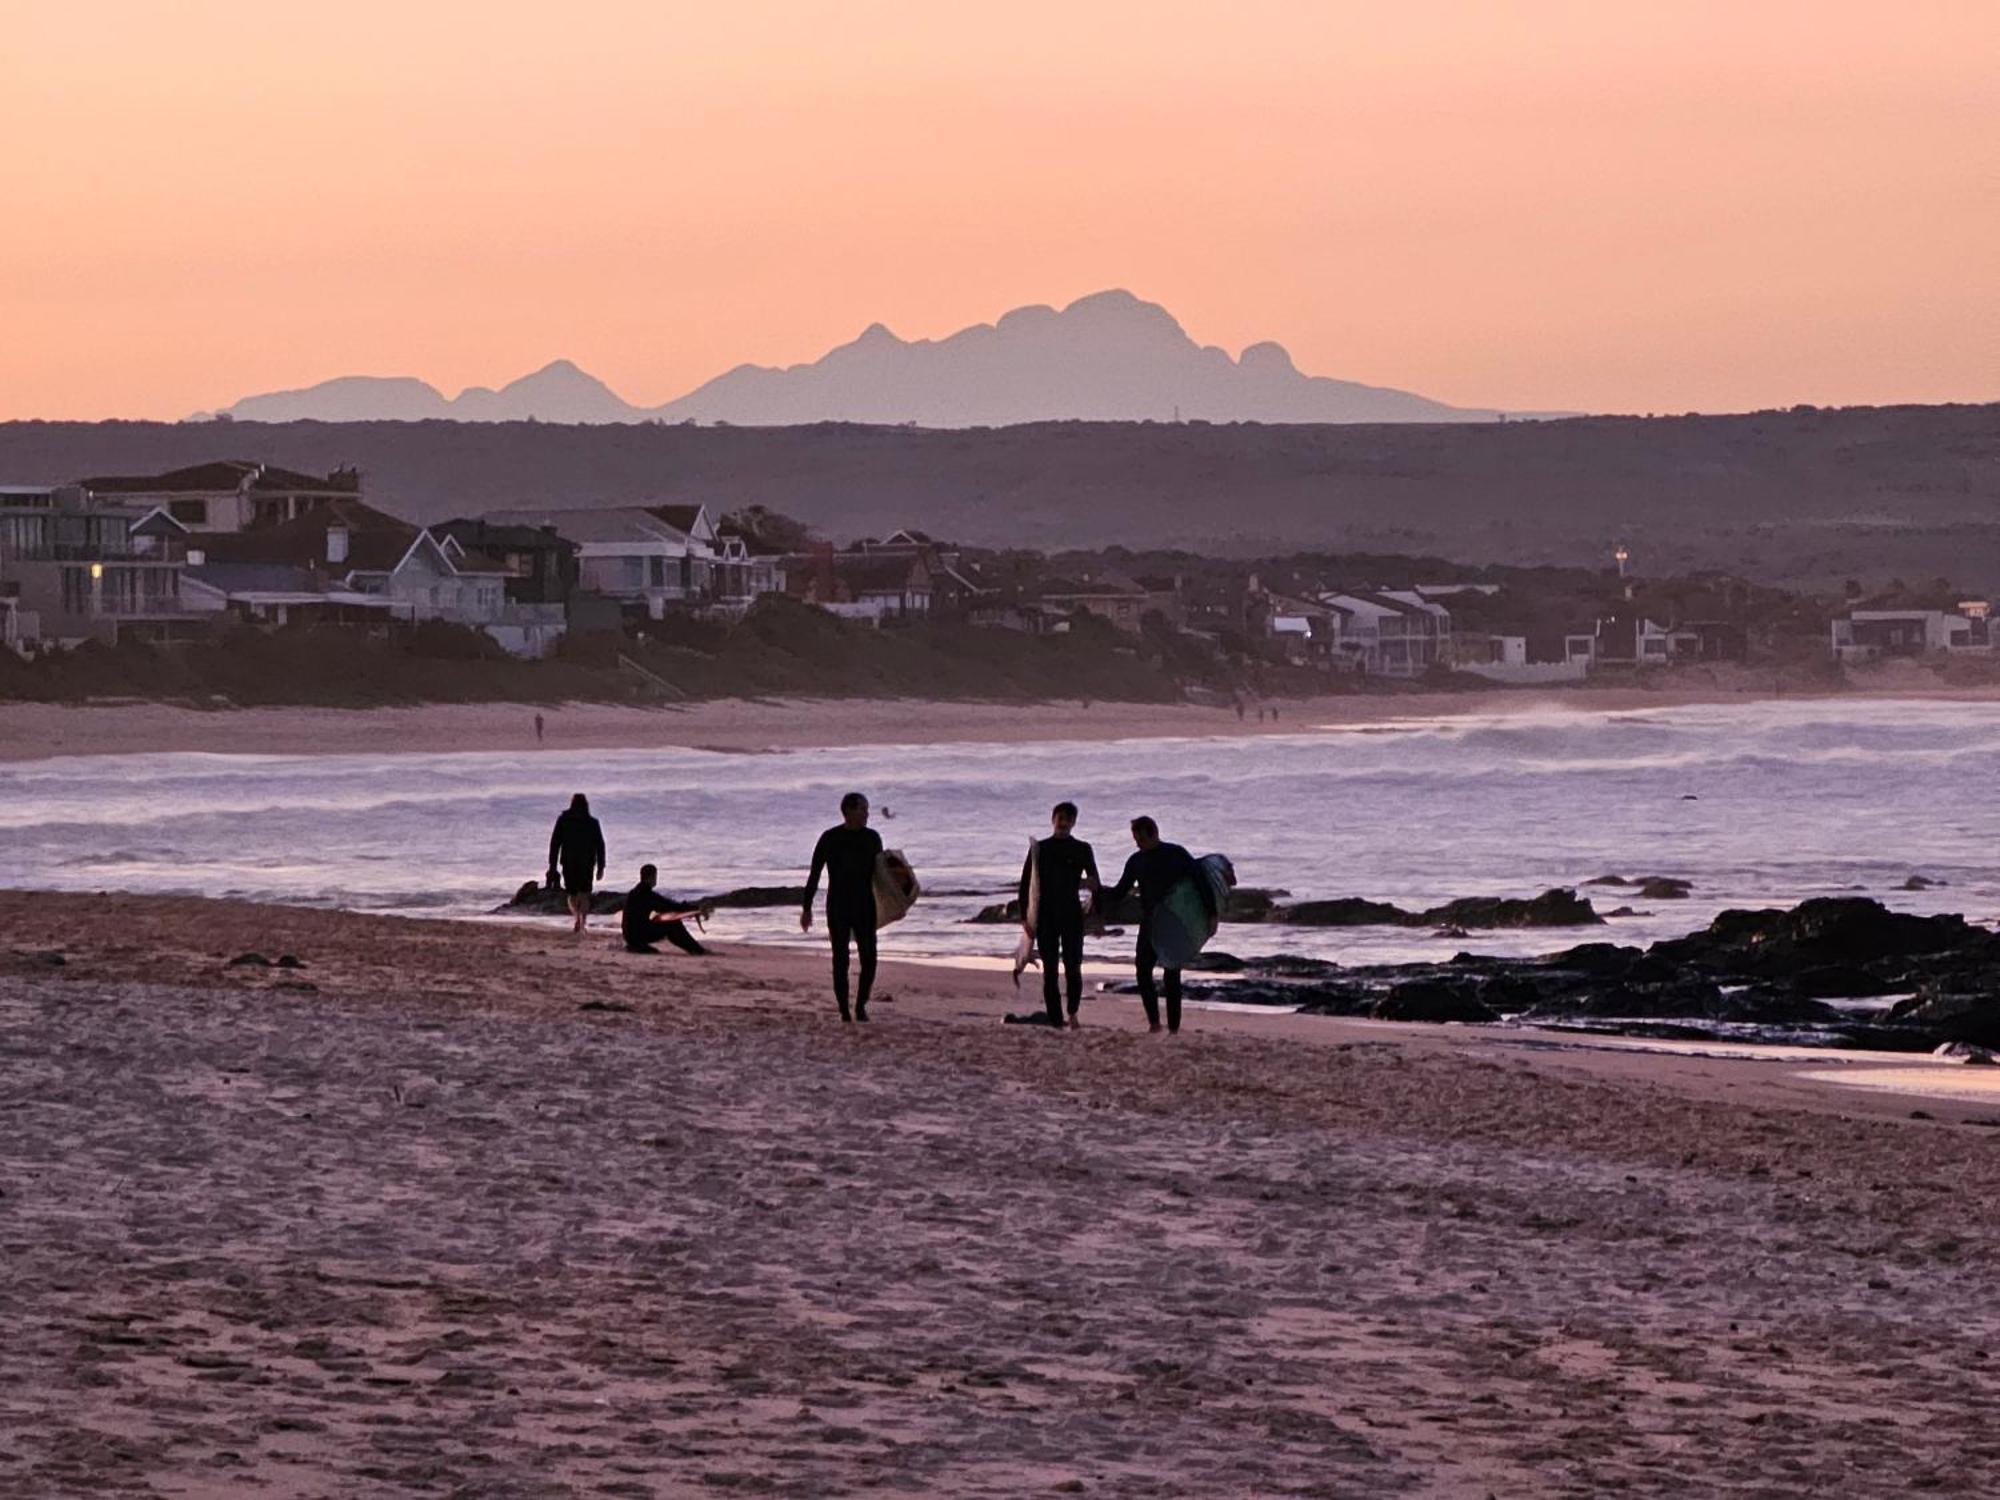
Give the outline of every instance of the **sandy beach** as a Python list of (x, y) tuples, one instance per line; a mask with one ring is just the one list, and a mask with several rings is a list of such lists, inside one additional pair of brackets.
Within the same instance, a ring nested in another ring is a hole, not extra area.
[[(180, 899), (0, 894), (0, 1256), (0, 1492), (12, 1495), (1208, 1495), (1986, 1494), (2000, 1449), (2000, 1320), (1989, 1295), (2000, 1254), (2000, 1106), (1822, 1083), (1805, 1062), (1671, 1056), (1520, 1034), (1198, 1012), (1178, 1040), (1145, 1036), (1130, 1001), (1091, 999), (1079, 1034), (997, 1024), (1020, 1000), (1001, 974), (886, 964), (871, 1026), (838, 1025), (814, 954), (735, 947), (706, 960), (627, 957), (604, 930), (575, 943), (554, 924), (445, 924)], [(230, 963), (249, 951), (299, 968)]]
[[(1036, 704), (876, 699), (713, 701), (669, 709), (605, 705), (443, 704), (371, 709), (271, 708), (200, 710), (163, 703), (68, 704), (0, 703), (0, 760), (172, 751), (253, 754), (317, 754), (486, 750), (568, 752), (591, 749), (682, 747), (737, 753), (778, 752), (829, 745), (1109, 740), (1145, 736), (1226, 736), (1293, 732), (1304, 727), (1458, 715), (1525, 715), (1555, 711), (1620, 712), (1703, 703), (1741, 703), (1774, 697), (1769, 681), (1736, 678), (1732, 687), (1707, 687), (1680, 679), (1650, 687), (1583, 687), (1571, 690), (1385, 691), (1272, 701), (1273, 717), (1199, 705), (1060, 701)], [(1906, 675), (1890, 673), (1846, 697), (1898, 697), (1918, 701), (2000, 701), (2000, 686), (1912, 686)], [(544, 718), (545, 737), (538, 742), (533, 720)], [(1786, 698), (1812, 697), (1787, 688)]]

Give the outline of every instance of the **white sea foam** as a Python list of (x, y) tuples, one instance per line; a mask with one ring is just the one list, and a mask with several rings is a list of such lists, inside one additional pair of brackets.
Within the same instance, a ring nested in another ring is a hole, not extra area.
[[(1126, 820), (1145, 811), (1195, 851), (1229, 851), (1245, 884), (1285, 887), (1301, 898), (1360, 896), (1418, 907), (1469, 894), (1526, 894), (1608, 873), (1677, 875), (1695, 882), (1690, 901), (1649, 901), (1615, 887), (1590, 890), (1601, 911), (1628, 904), (1647, 914), (1585, 932), (1479, 933), (1462, 940), (1397, 929), (1226, 928), (1219, 946), (1247, 955), (1284, 951), (1353, 961), (1545, 951), (1587, 937), (1639, 943), (1699, 927), (1724, 906), (1789, 904), (1809, 896), (1864, 891), (1900, 908), (2000, 919), (1999, 705), (1860, 701), (1714, 705), (1618, 713), (1556, 708), (1519, 715), (1348, 726), (1242, 739), (870, 747), (731, 757), (690, 749), (304, 757), (195, 754), (76, 758), (0, 767), (0, 880), (18, 886), (169, 891), (470, 915), (486, 911), (543, 868), (549, 822), (574, 790), (586, 791), (605, 822), (616, 886), (651, 859), (677, 894), (798, 881), (816, 831), (835, 820), (839, 794), (858, 786), (898, 814), (878, 826), (939, 892), (889, 935), (891, 952), (984, 954), (1011, 947), (1006, 930), (963, 924), (1018, 873), (1022, 836), (1041, 830), (1053, 800), (1074, 797), (1108, 878), (1129, 851)], [(712, 925), (719, 937), (800, 940), (789, 912), (726, 911)], [(1897, 889), (1912, 872), (1950, 883), (1925, 892)]]

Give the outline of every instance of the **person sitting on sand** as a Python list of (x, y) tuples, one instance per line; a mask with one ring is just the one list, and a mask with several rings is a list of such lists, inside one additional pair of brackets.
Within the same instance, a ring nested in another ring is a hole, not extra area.
[(698, 916), (705, 914), (707, 908), (696, 908), (663, 895), (656, 889), (658, 873), (655, 865), (648, 863), (640, 868), (638, 883), (625, 897), (621, 912), (621, 929), (627, 951), (640, 954), (657, 954), (656, 942), (662, 938), (690, 955), (704, 955), (709, 952), (688, 931), (683, 921), (665, 914), (695, 910)]
[(1079, 1026), (1084, 919), (1079, 887), (1087, 883), (1094, 896), (1102, 889), (1091, 844), (1072, 836), (1079, 811), (1073, 802), (1065, 801), (1055, 805), (1051, 815), (1052, 835), (1035, 842), (1021, 872), (1018, 895), (1024, 930), (1036, 944), (1043, 970), (1043, 992), (1049, 1026), (1060, 1028), (1064, 1023), (1063, 997), (1059, 990), (1058, 966), (1066, 987), (1068, 1026)]
[[(868, 1003), (876, 970), (876, 906), (874, 876), (883, 845), (880, 835), (867, 827), (870, 804), (864, 795), (851, 791), (841, 800), (842, 823), (823, 832), (814, 848), (800, 923), (802, 932), (811, 930), (814, 900), (823, 870), (828, 880), (826, 915), (831, 946), (834, 991), (842, 1021), (867, 1021)], [(849, 944), (860, 958), (854, 1008), (849, 1007)]]
[[(1138, 986), (1150, 1031), (1157, 1033), (1161, 1028), (1154, 972), (1157, 959), (1150, 928), (1154, 910), (1183, 879), (1192, 878), (1203, 906), (1211, 919), (1216, 915), (1215, 898), (1207, 880), (1202, 878), (1193, 856), (1182, 846), (1161, 841), (1155, 819), (1140, 815), (1130, 825), (1137, 851), (1130, 857), (1116, 885), (1102, 896), (1100, 909), (1108, 909), (1136, 885), (1141, 907), (1141, 920), (1134, 954)], [(1168, 1034), (1178, 1034), (1182, 1007), (1181, 969), (1170, 968), (1163, 970)]]
[(595, 879), (603, 878), (607, 853), (600, 824), (590, 813), (586, 795), (578, 792), (554, 824), (549, 845), (547, 885), (554, 889), (559, 879), (574, 921), (573, 931), (580, 935), (586, 929)]

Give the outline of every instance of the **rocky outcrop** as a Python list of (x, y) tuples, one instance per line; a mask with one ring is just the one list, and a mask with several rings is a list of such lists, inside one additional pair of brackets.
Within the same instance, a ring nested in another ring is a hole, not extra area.
[(1424, 928), (1475, 929), (1601, 925), (1603, 921), (1590, 902), (1565, 889), (1553, 889), (1533, 898), (1469, 897), (1421, 910), (1409, 910), (1392, 904), (1352, 898), (1303, 902), (1277, 907), (1269, 920), (1290, 925), (1333, 927), (1381, 925)]
[[(1604, 942), (1585, 943), (1541, 958), (1501, 959), (1460, 952), (1448, 962), (1344, 967), (1315, 959), (1243, 960), (1232, 981), (1190, 981), (1189, 993), (1293, 1008), (1309, 1013), (1401, 1020), (1518, 1021), (1545, 1026), (1615, 1031), (1655, 1037), (1755, 1039), (1923, 1053), (1945, 1043), (2000, 1050), (2000, 936), (1955, 917), (1921, 917), (1891, 912), (1870, 900), (1812, 901), (1789, 911), (1726, 913), (1704, 932), (1643, 948)], [(1906, 994), (1914, 986), (1915, 996), (1876, 1007), (1825, 1003)], [(1932, 976), (1912, 986), (1912, 974)]]
[(1692, 882), (1678, 877), (1654, 876), (1631, 878), (1611, 874), (1584, 881), (1583, 885), (1633, 889), (1643, 899), (1664, 900), (1686, 899), (1692, 894)]
[(1377, 1019), (1412, 1022), (1454, 1022), (1489, 1023), (1500, 1019), (1500, 1014), (1480, 998), (1480, 985), (1475, 981), (1447, 978), (1419, 978), (1396, 983), (1371, 1009), (1370, 1015)]
[(1962, 1043), (1977, 1048), (2000, 1049), (2000, 972), (1992, 976), (1992, 987), (1982, 994), (1944, 993), (1922, 994), (1892, 1006), (1888, 1018), (1897, 1025), (1922, 1029), (1943, 1043)]
[[(1222, 916), (1224, 921), (1236, 923), (1255, 923), (1270, 920), (1280, 898), (1289, 895), (1287, 891), (1250, 887), (1235, 887), (1226, 894)], [(1110, 926), (1135, 926), (1142, 917), (1137, 895), (1129, 895), (1122, 900), (1091, 914), (1086, 923), (1086, 931), (1099, 932)], [(998, 925), (1017, 925), (1021, 921), (1019, 900), (1011, 898), (982, 907), (968, 922), (975, 924)]]
[[(740, 888), (710, 896), (690, 898), (692, 903), (716, 908), (800, 907), (804, 901), (805, 891), (803, 886), (753, 887)], [(545, 886), (541, 881), (526, 881), (509, 901), (493, 909), (496, 915), (525, 916), (563, 916), (568, 914), (567, 898), (560, 888)], [(624, 891), (620, 888), (593, 892), (591, 906), (592, 914), (615, 914), (622, 910)]]

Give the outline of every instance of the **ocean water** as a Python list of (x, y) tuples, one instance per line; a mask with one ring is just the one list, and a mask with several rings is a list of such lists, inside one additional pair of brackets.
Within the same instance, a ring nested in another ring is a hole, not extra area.
[[(678, 895), (801, 881), (812, 844), (849, 788), (870, 794), (885, 841), (909, 854), (928, 890), (912, 917), (885, 935), (885, 952), (934, 957), (993, 958), (1012, 950), (1012, 929), (966, 925), (979, 905), (1003, 898), (1054, 800), (1076, 799), (1108, 880), (1130, 851), (1127, 819), (1144, 811), (1195, 852), (1228, 852), (1246, 885), (1285, 887), (1300, 899), (1355, 896), (1421, 907), (1465, 895), (1528, 895), (1606, 874), (1679, 876), (1694, 883), (1691, 899), (1650, 903), (1621, 890), (1591, 889), (1600, 910), (1639, 908), (1603, 928), (1439, 936), (1420, 930), (1227, 926), (1216, 946), (1244, 956), (1283, 952), (1358, 962), (1548, 951), (1588, 937), (1640, 943), (1698, 928), (1725, 906), (1789, 905), (1811, 896), (1864, 892), (1898, 908), (2000, 920), (2000, 704), (1832, 700), (1684, 707), (1612, 713), (1583, 709), (1301, 728), (1278, 738), (883, 747), (740, 755), (671, 748), (572, 753), (485, 752), (303, 756), (184, 754), (70, 758), (0, 765), (0, 883), (18, 887), (188, 893), (442, 916), (481, 917), (543, 869), (549, 824), (574, 790), (587, 792), (606, 829), (609, 885), (624, 887), (647, 860)], [(721, 912), (710, 929), (721, 938), (800, 942), (792, 910)], [(1899, 889), (1912, 873), (1945, 883), (1924, 892)], [(1107, 939), (1092, 957), (1122, 957), (1127, 945)]]

